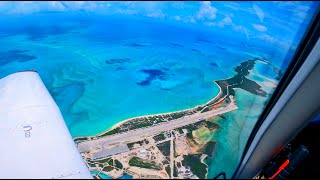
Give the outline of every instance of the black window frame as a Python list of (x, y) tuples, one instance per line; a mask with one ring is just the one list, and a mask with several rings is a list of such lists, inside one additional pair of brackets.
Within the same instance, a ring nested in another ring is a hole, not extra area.
[(241, 157), (234, 172), (233, 171), (232, 179), (236, 179), (236, 175), (239, 170), (242, 163), (258, 131), (268, 115), (287, 87), (288, 85), (301, 67), (315, 45), (320, 36), (320, 5), (317, 3), (317, 8), (298, 46), (286, 70), (280, 80), (275, 90), (271, 96), (269, 101), (266, 105), (262, 113), (259, 118), (255, 124), (253, 129), (250, 134), (245, 146)]

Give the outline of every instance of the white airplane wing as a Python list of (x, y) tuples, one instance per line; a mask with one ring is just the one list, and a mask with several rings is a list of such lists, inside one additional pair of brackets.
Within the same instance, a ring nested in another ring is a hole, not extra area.
[(88, 178), (93, 179), (81, 156), (78, 151), (66, 126), (63, 118), (58, 107), (47, 90), (40, 78), (37, 72), (29, 71), (12, 74), (0, 80), (0, 177), (1, 179), (8, 178), (64, 178)]

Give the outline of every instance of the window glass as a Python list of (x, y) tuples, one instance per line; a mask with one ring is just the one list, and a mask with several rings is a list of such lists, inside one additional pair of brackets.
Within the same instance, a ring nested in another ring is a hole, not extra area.
[(97, 178), (175, 178), (212, 178), (221, 172), (226, 172), (227, 178), (231, 177), (242, 155), (244, 147), (253, 128), (286, 70), (318, 6), (317, 2), (146, 2), (50, 2), (0, 2), (0, 77), (19, 71), (36, 70), (60, 109), (66, 124), (93, 176)]

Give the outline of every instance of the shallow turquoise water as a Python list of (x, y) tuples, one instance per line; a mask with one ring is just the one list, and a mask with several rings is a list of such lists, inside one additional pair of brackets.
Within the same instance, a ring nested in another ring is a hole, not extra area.
[[(109, 28), (101, 23), (91, 22), (90, 26), (80, 26), (67, 31), (38, 37), (42, 33), (47, 32), (46, 26), (36, 28), (33, 34), (23, 32), (0, 38), (0, 42), (3, 47), (0, 52), (4, 54), (9, 51), (16, 50), (28, 50), (23, 55), (35, 56), (35, 59), (22, 62), (10, 60), (0, 67), (0, 77), (18, 71), (30, 69), (37, 70), (54, 99), (60, 108), (72, 136), (93, 135), (100, 133), (110, 128), (116, 123), (129, 118), (137, 116), (181, 110), (202, 104), (214, 97), (218, 92), (218, 87), (211, 81), (217, 79), (224, 79), (234, 75), (233, 67), (259, 53), (234, 46), (223, 49), (219, 46), (228, 46), (228, 37), (222, 37), (223, 41), (212, 35), (206, 35), (206, 39), (212, 41), (211, 43), (203, 42), (197, 40), (203, 33), (177, 26), (151, 23), (143, 28), (138, 29), (132, 28), (121, 33)], [(123, 26), (138, 26), (142, 22), (132, 21), (127, 25), (127, 21), (119, 24)], [(115, 20), (107, 20), (106, 24), (119, 25)], [(12, 60), (19, 55), (10, 53)], [(158, 31), (150, 33), (150, 29), (157, 29)], [(232, 38), (232, 44), (236, 43)]]
[(100, 177), (102, 177), (102, 179), (113, 179), (111, 177), (104, 174), (105, 173), (100, 173)]
[[(61, 111), (72, 136), (93, 135), (105, 131), (122, 120), (136, 116), (180, 110), (192, 107), (206, 102), (215, 96), (218, 92), (218, 88), (211, 80), (230, 78), (235, 74), (233, 68), (241, 62), (254, 57), (263, 57), (269, 53), (263, 51), (259, 52), (252, 48), (242, 46), (242, 42), (221, 34), (211, 34), (200, 30), (188, 29), (175, 25), (126, 19), (121, 21), (113, 19), (102, 20), (98, 18), (79, 21), (74, 21), (66, 19), (60, 25), (53, 21), (48, 21), (40, 26), (34, 21), (22, 21), (27, 24), (8, 21), (11, 26), (8, 32), (2, 30), (0, 25), (0, 77), (19, 71), (36, 69)], [(222, 170), (226, 171), (229, 178), (240, 155), (241, 150), (261, 110), (264, 99), (236, 89), (236, 99), (239, 106), (239, 110), (226, 114), (227, 119), (220, 122), (222, 129), (213, 136), (219, 141), (213, 162), (210, 162), (209, 177), (213, 177)], [(266, 67), (260, 66), (257, 71), (262, 70)]]
[(237, 110), (224, 114), (225, 119), (219, 119), (218, 123), (222, 128), (214, 134), (213, 137), (218, 142), (214, 156), (213, 160), (207, 160), (208, 165), (210, 166), (209, 171), (208, 178), (212, 178), (221, 172), (226, 172), (227, 178), (231, 178), (236, 167), (241, 157), (243, 149), (250, 134), (252, 130), (264, 107), (264, 102), (268, 99), (263, 97), (257, 96), (250, 93), (241, 89), (236, 89), (236, 101), (239, 108)]
[(127, 174), (124, 174), (123, 176), (118, 179), (132, 179), (133, 177)]
[[(100, 172), (96, 170), (93, 170), (89, 172), (92, 174), (93, 176), (93, 174), (100, 174), (98, 175), (103, 179), (113, 179), (111, 177), (103, 173), (99, 173), (101, 174), (98, 173)], [(125, 174), (119, 178), (117, 179), (133, 179), (133, 177), (127, 174)]]
[[(219, 118), (217, 121), (221, 128), (220, 130), (213, 134), (212, 138), (218, 142), (216, 148), (215, 154), (213, 159), (207, 159), (206, 161), (210, 167), (215, 167), (210, 169), (209, 167), (208, 178), (212, 178), (221, 172), (226, 172), (227, 178), (231, 178), (239, 162), (243, 152), (244, 148), (252, 130), (257, 121), (261, 114), (265, 106), (274, 90), (275, 89), (264, 84), (267, 80), (252, 73), (247, 77), (257, 82), (269, 95), (268, 97), (257, 96), (251, 93), (241, 89), (235, 89), (235, 100), (237, 104), (238, 108), (237, 110), (224, 114), (225, 119)], [(270, 68), (266, 66), (253, 67), (255, 68), (251, 71), (259, 74), (264, 74)], [(268, 77), (275, 77), (275, 73), (270, 71)], [(261, 63), (255, 63), (258, 64), (263, 64)]]

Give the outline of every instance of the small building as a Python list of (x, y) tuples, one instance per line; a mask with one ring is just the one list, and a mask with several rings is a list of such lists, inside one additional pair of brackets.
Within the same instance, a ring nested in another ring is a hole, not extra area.
[(138, 156), (145, 159), (147, 156), (147, 150), (143, 149), (139, 151)]
[(193, 176), (193, 172), (192, 174), (190, 167), (181, 166), (183, 167), (179, 168), (178, 169), (178, 173), (180, 176), (187, 177), (192, 177)]
[(166, 138), (170, 138), (171, 136), (171, 131), (167, 131), (165, 132), (164, 133), (164, 137)]
[(178, 161), (182, 162), (184, 160), (183, 156), (178, 156), (176, 159), (176, 161)]

